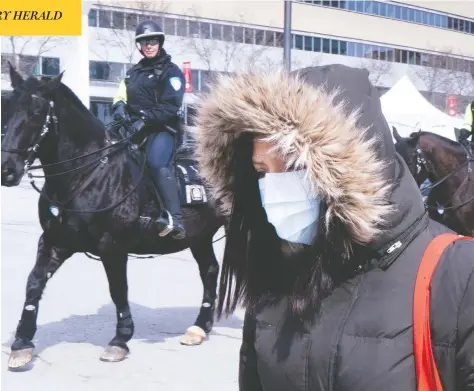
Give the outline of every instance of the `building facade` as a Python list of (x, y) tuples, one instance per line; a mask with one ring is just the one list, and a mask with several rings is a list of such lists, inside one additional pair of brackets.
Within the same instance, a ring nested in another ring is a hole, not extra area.
[[(382, 93), (391, 87), (402, 75), (407, 74), (421, 92), (436, 106), (445, 110), (447, 95), (456, 95), (459, 113), (474, 95), (474, 9), (467, 1), (405, 2), (385, 1), (344, 1), (294, 0), (292, 7), (292, 68), (337, 63), (366, 68), (373, 82)], [(270, 70), (280, 66), (283, 55), (283, 0), (241, 1), (236, 0), (220, 1), (138, 2), (108, 0), (91, 6), (88, 15), (89, 79), (90, 109), (104, 121), (109, 121), (111, 101), (125, 72), (141, 58), (133, 41), (135, 26), (142, 20), (152, 18), (162, 26), (166, 35), (165, 48), (179, 66), (189, 60), (192, 70), (193, 91), (185, 94), (184, 112), (190, 123), (194, 103), (202, 92), (208, 90), (208, 82), (218, 73), (258, 67)], [(13, 61), (25, 74), (46, 75), (57, 75), (75, 55), (75, 47), (65, 38), (50, 40), (41, 37), (29, 39), (3, 37), (2, 43), (2, 92), (9, 89), (7, 60)]]

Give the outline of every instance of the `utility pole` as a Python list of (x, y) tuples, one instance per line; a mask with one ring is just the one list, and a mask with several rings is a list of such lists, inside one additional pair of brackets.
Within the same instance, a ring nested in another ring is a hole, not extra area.
[(284, 43), (283, 48), (284, 66), (289, 73), (291, 70), (291, 34), (292, 12), (292, 0), (284, 0)]

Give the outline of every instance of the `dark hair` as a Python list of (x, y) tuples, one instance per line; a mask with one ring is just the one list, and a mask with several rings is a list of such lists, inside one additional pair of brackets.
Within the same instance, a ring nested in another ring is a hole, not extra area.
[(252, 135), (244, 134), (236, 141), (232, 156), (234, 181), (232, 190), (234, 194), (232, 211), (227, 231), (227, 236), (220, 279), (217, 309), (217, 316), (229, 315), (235, 311), (237, 305), (241, 304), (248, 310), (254, 310), (285, 297), (289, 297), (291, 310), (294, 315), (303, 318), (318, 310), (322, 299), (332, 291), (334, 284), (346, 275), (344, 258), (343, 239), (349, 234), (342, 226), (337, 229), (338, 235), (325, 235), (334, 230), (328, 230), (323, 219), (320, 220), (317, 238), (312, 246), (296, 245), (288, 243), (278, 237), (273, 226), (268, 222), (261, 201), (258, 186), (258, 178), (252, 163)]

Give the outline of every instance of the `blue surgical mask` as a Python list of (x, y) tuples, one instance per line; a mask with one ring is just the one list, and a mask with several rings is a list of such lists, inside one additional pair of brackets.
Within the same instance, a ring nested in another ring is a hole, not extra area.
[(305, 178), (305, 170), (278, 173), (267, 173), (264, 178), (259, 179), (259, 185), (262, 203), (266, 212), (268, 221), (274, 226), (279, 237), (290, 242), (311, 245), (316, 235), (318, 222), (320, 211), (321, 198), (313, 191), (309, 180)]

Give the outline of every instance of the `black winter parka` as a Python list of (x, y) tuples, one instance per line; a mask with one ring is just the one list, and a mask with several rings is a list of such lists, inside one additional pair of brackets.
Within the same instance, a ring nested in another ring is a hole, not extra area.
[[(344, 226), (341, 236), (349, 233), (347, 246), (357, 243), (368, 249), (362, 254), (376, 254), (370, 259), (349, 259), (357, 265), (369, 265), (338, 285), (322, 302), (321, 308), (310, 320), (299, 322), (289, 315), (288, 298), (278, 299), (275, 304), (246, 314), (240, 356), (240, 391), (416, 391), (416, 377), (413, 350), (413, 291), (420, 260), (429, 243), (438, 235), (450, 230), (428, 219), (419, 190), (405, 163), (395, 151), (391, 133), (382, 111), (378, 92), (369, 81), (367, 71), (338, 65), (300, 69), (300, 80), (291, 82), (286, 75), (257, 75), (237, 76), (214, 87), (213, 92), (202, 104), (198, 120), (197, 153), (202, 173), (213, 192), (213, 196), (223, 213), (231, 214), (235, 188), (233, 159), (235, 142), (244, 131), (271, 136), (288, 162), (305, 167), (327, 204), (325, 219), (330, 227)], [(445, 391), (474, 391), (474, 242), (461, 239), (446, 250), (434, 274), (431, 287), (431, 331), (434, 354)]]

